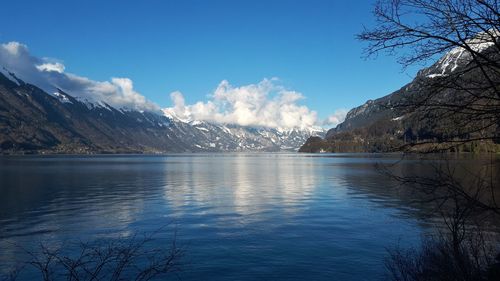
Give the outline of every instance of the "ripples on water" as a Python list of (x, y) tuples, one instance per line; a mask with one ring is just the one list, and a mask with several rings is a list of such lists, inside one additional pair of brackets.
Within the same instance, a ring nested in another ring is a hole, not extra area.
[(161, 234), (163, 243), (177, 233), (177, 242), (186, 248), (184, 271), (179, 275), (182, 280), (373, 280), (383, 276), (385, 248), (400, 242), (409, 244), (416, 243), (425, 226), (417, 220), (417, 210), (408, 207), (406, 198), (391, 187), (391, 183), (373, 167), (376, 162), (397, 162), (398, 157), (371, 157), (360, 155), (344, 155), (326, 156), (295, 154), (214, 154), (186, 155), (182, 154), (165, 156), (17, 157), (0, 158), (0, 270), (25, 258), (16, 245), (22, 245), (29, 248), (40, 242), (61, 244), (65, 241), (88, 241), (100, 238), (126, 237), (135, 233), (152, 232), (165, 225), (170, 224)]

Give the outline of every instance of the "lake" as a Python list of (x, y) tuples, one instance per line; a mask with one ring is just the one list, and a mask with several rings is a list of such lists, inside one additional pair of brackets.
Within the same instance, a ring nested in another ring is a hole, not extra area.
[[(0, 158), (0, 272), (26, 259), (26, 255), (18, 246), (30, 249), (39, 243), (59, 244), (72, 241), (91, 241), (102, 238), (126, 237), (139, 233), (150, 233), (158, 230), (159, 241), (175, 240), (185, 251), (182, 263), (182, 272), (172, 276), (172, 280), (284, 280), (376, 280), (384, 277), (384, 260), (386, 248), (399, 244), (405, 246), (418, 243), (421, 235), (430, 230), (430, 224), (423, 219), (422, 210), (410, 204), (411, 196), (394, 187), (393, 183), (375, 168), (376, 163), (393, 163), (401, 159), (399, 155), (340, 154), (298, 154), (264, 153), (242, 154), (179, 154), (160, 156), (25, 156)], [(411, 169), (412, 161), (406, 160), (398, 164)]]

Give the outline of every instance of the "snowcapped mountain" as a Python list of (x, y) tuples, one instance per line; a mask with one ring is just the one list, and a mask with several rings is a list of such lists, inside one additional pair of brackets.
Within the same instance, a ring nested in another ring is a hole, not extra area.
[(297, 151), (304, 142), (311, 136), (324, 136), (325, 132), (322, 128), (311, 128), (306, 130), (294, 129), (280, 129), (234, 125), (228, 124), (218, 124), (197, 120), (191, 121), (181, 120), (167, 114), (165, 115), (172, 122), (171, 126), (179, 129), (179, 135), (181, 135), (194, 145), (193, 150), (218, 151)]
[[(421, 77), (434, 78), (439, 77), (445, 77), (455, 72), (469, 64), (473, 59), (471, 52), (462, 47), (455, 47), (448, 52), (430, 67), (422, 69), (416, 76)], [(466, 40), (466, 43), (469, 48), (475, 52), (488, 56), (494, 55), (499, 50), (493, 47), (500, 36), (500, 31), (496, 30), (489, 30), (478, 34), (473, 38)]]
[(312, 128), (307, 130), (262, 128), (249, 127), (225, 124), (215, 124), (201, 121), (183, 120), (162, 112), (143, 111), (126, 108), (116, 108), (104, 102), (72, 97), (74, 96), (59, 89), (54, 93), (49, 93), (18, 78), (15, 74), (0, 66), (0, 153), (146, 153), (191, 152), (262, 151), (295, 151), (312, 135), (323, 136), (325, 132), (320, 128)]
[[(485, 101), (480, 98), (489, 95), (482, 89), (488, 89), (491, 83), (499, 83), (500, 77), (495, 69), (494, 75), (490, 75), (491, 82), (485, 79), (481, 68), (476, 65), (471, 52), (461, 47), (457, 47), (452, 49), (430, 66), (419, 71), (413, 81), (393, 93), (374, 100), (369, 100), (360, 106), (353, 108), (348, 112), (344, 121), (328, 131), (324, 139), (312, 137), (301, 147), (300, 151), (307, 152), (327, 151), (332, 152), (378, 152), (397, 151), (407, 144), (416, 142), (441, 143), (451, 139), (457, 140), (498, 134), (500, 127), (494, 114), (481, 116), (483, 119), (471, 120), (458, 114), (453, 114), (443, 106), (442, 110), (437, 110), (439, 104), (448, 105), (458, 109), (462, 106), (481, 105), (487, 101), (491, 107), (495, 106), (492, 102), (496, 97)], [(497, 44), (500, 32), (496, 31), (489, 31), (481, 33), (467, 41), (467, 47), (492, 61), (500, 62), (500, 51)], [(482, 146), (485, 151), (491, 149), (490, 143)]]

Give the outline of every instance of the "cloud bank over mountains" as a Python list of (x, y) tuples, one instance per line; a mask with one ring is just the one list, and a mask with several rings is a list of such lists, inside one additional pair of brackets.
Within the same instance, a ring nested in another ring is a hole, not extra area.
[[(162, 110), (166, 114), (187, 121), (196, 120), (237, 125), (289, 129), (294, 128), (305, 129), (317, 126), (334, 126), (341, 122), (345, 117), (346, 110), (338, 110), (331, 116), (325, 120), (319, 121), (316, 112), (299, 103), (305, 98), (301, 93), (284, 88), (277, 78), (265, 79), (258, 83), (236, 87), (223, 79), (206, 101), (200, 101), (190, 105), (186, 104), (183, 94), (177, 91), (170, 94), (173, 106)], [(160, 112), (161, 108), (134, 89), (132, 80), (128, 78), (112, 78), (108, 81), (97, 81), (70, 73), (65, 72), (65, 65), (60, 61), (48, 58), (39, 58), (31, 55), (26, 45), (16, 42), (0, 44), (0, 70), (6, 69), (25, 81), (41, 88), (48, 93), (56, 93), (58, 88), (73, 96), (95, 102), (102, 101), (118, 108), (127, 108), (135, 110)]]
[(0, 67), (3, 67), (17, 76), (24, 81), (35, 85), (50, 93), (56, 92), (58, 88), (74, 96), (93, 101), (103, 101), (119, 108), (124, 107), (137, 110), (159, 111), (160, 107), (147, 99), (133, 89), (133, 82), (127, 78), (113, 78), (109, 81), (95, 81), (88, 78), (65, 72), (65, 68), (62, 63), (48, 58), (38, 58), (30, 54), (27, 46), (17, 42), (10, 42), (0, 45)]
[(305, 97), (300, 93), (288, 90), (281, 86), (278, 79), (274, 78), (272, 79), (265, 79), (258, 83), (238, 87), (232, 86), (228, 81), (223, 80), (209, 97), (209, 101), (186, 105), (182, 92), (175, 92), (171, 93), (171, 98), (174, 106), (169, 108), (163, 109), (165, 113), (176, 117), (182, 120), (201, 120), (219, 123), (236, 124), (244, 126), (255, 126), (275, 128), (297, 128), (304, 129), (313, 127), (317, 125), (317, 113), (311, 110), (306, 106), (297, 103)]

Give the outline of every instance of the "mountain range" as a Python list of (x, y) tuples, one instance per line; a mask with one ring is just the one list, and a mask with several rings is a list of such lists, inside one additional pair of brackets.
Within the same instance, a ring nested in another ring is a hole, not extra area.
[[(385, 152), (400, 151), (409, 147), (415, 149), (414, 143), (424, 143), (438, 146), (451, 140), (455, 141), (479, 139), (464, 146), (453, 146), (453, 150), (468, 151), (500, 151), (500, 125), (498, 117), (498, 99), (476, 99), (483, 96), (485, 87), (480, 70), (471, 66), (471, 54), (458, 47), (451, 50), (429, 67), (420, 70), (412, 81), (395, 92), (374, 100), (370, 100), (348, 112), (344, 121), (327, 132), (320, 127), (284, 129), (226, 124), (180, 118), (168, 110), (141, 110), (134, 108), (112, 106), (104, 101), (92, 100), (58, 89), (49, 93), (36, 85), (27, 82), (0, 65), (0, 154), (48, 153), (85, 154), (102, 153), (158, 153), (183, 152), (280, 151), (321, 152)], [(481, 115), (476, 119), (474, 115), (427, 107), (431, 103), (470, 107), (476, 103), (481, 110), (487, 105), (491, 113)], [(488, 42), (472, 45), (482, 54), (500, 60), (500, 56), (495, 44)], [(491, 76), (498, 80), (492, 82), (500, 84), (499, 76)], [(41, 81), (44, 86), (50, 81)]]
[(201, 121), (185, 121), (163, 112), (154, 112), (114, 107), (102, 101), (89, 100), (76, 97), (59, 89), (51, 95), (38, 87), (24, 81), (8, 70), (0, 66), (0, 154), (50, 153), (81, 154), (106, 153), (158, 153), (181, 152), (218, 152), (241, 151), (296, 151), (311, 136), (324, 136), (325, 132), (322, 128), (298, 129), (281, 129), (261, 127), (242, 126), (230, 124), (219, 124)]

